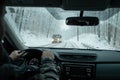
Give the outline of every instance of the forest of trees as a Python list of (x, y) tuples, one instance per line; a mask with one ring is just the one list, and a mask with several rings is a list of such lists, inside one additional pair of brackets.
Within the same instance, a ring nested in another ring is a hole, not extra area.
[[(20, 32), (28, 30), (32, 32), (34, 34), (38, 36), (44, 35), (48, 38), (52, 36), (54, 34), (60, 34), (62, 35), (64, 39), (69, 39), (75, 36), (80, 35), (84, 33), (92, 33), (98, 35), (99, 38), (105, 40), (111, 45), (119, 49), (120, 49), (120, 18), (120, 12), (117, 13), (113, 16), (106, 20), (102, 21), (99, 22), (101, 23), (97, 26), (86, 26), (82, 27), (76, 26), (68, 26), (65, 24), (65, 20), (57, 20), (44, 8), (34, 8), (34, 6), (31, 10), (31, 8), (13, 8), (9, 7), (8, 10), (10, 11), (9, 15), (11, 15), (12, 19), (15, 21), (16, 25), (16, 26), (19, 31)], [(111, 9), (110, 11), (109, 9), (105, 11), (108, 13), (108, 16), (113, 13), (114, 10), (115, 12), (115, 9)], [(97, 15), (101, 16), (101, 14), (98, 10), (97, 13), (96, 11)], [(64, 27), (69, 27), (69, 29), (65, 29)]]

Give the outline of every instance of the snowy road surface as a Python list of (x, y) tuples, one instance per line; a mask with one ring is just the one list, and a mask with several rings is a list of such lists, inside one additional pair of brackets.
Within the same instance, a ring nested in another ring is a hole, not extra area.
[(70, 41), (65, 41), (67, 42), (59, 43), (53, 43), (45, 45), (41, 45), (44, 47), (51, 47), (64, 48), (87, 48), (87, 47), (81, 44), (82, 45), (79, 45), (74, 42)]
[(39, 36), (34, 36), (36, 35), (29, 33), (31, 32), (22, 32), (21, 36), (22, 36), (23, 41), (24, 39), (24, 45), (32, 47), (46, 47), (61, 48), (73, 48), (88, 49), (102, 49), (111, 50), (115, 50), (115, 48), (107, 43), (105, 40), (100, 40), (97, 35), (93, 34), (83, 34), (79, 36), (80, 40), (78, 42), (77, 39), (78, 38), (74, 37), (68, 40), (62, 40), (62, 43), (52, 43), (52, 38), (46, 38), (42, 35), (38, 37)]

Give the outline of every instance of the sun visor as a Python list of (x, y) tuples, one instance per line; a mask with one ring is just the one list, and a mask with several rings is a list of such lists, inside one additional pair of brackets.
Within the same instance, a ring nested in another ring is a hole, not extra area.
[(111, 0), (110, 7), (113, 8), (119, 8), (120, 6), (120, 0)]
[(60, 7), (61, 3), (62, 4), (61, 0), (6, 0), (6, 5), (9, 6), (23, 6), (26, 7), (24, 6), (30, 7), (28, 6), (33, 7)]
[(6, 0), (6, 5), (9, 6), (25, 6), (30, 7), (28, 6), (33, 7), (57, 7), (62, 8), (66, 10), (104, 10), (110, 6), (111, 0)]
[(62, 5), (63, 9), (68, 10), (105, 10), (109, 5), (111, 0), (65, 0), (61, 1), (64, 3)]

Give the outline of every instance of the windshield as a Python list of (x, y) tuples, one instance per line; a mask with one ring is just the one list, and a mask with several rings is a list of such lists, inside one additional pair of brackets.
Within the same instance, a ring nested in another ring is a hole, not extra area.
[(66, 11), (59, 8), (44, 8), (26, 7), (7, 7), (7, 13), (5, 19), (6, 17), (7, 21), (11, 26), (11, 27), (18, 36), (18, 37), (25, 46), (32, 47), (42, 47), (61, 48), (69, 48), (88, 49), (96, 49), (115, 50), (119, 50), (120, 44), (120, 36), (119, 38), (120, 32), (120, 21), (120, 14), (119, 9), (108, 9), (104, 11), (86, 11), (84, 12), (84, 16), (95, 16), (99, 18), (100, 20), (100, 24), (97, 26), (69, 26), (65, 24), (65, 19), (68, 17), (73, 17), (78, 16), (80, 15), (80, 11)]

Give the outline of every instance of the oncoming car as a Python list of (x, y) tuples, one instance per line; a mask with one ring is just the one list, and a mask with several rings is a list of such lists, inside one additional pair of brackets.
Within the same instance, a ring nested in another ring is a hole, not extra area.
[(61, 43), (62, 41), (62, 36), (59, 34), (54, 34), (52, 37), (52, 43)]
[[(4, 38), (2, 43), (5, 48), (9, 53), (14, 50), (18, 49), (22, 50), (27, 49), (38, 49), (40, 50), (49, 49), (53, 51), (55, 55), (55, 58), (58, 71), (60, 78), (60, 80), (120, 80), (120, 1), (118, 0), (50, 0), (6, 0), (6, 2), (7, 8), (6, 6), (7, 13), (4, 18), (6, 29), (5, 38)], [(37, 58), (40, 57), (34, 53), (33, 53), (29, 55), (29, 57), (33, 57), (34, 55), (34, 58), (30, 59), (31, 60), (21, 59), (20, 59), (14, 63), (19, 66), (24, 60), (28, 61), (25, 63), (31, 65), (32, 64), (38, 67), (37, 65), (40, 65), (38, 61), (41, 61)], [(70, 25), (66, 24), (66, 18), (67, 19), (73, 19), (69, 22), (68, 20), (67, 22), (72, 25)], [(95, 23), (95, 19), (96, 19), (98, 25), (92, 23)], [(87, 22), (85, 22), (86, 20), (84, 19), (89, 19)], [(92, 17), (95, 17), (93, 21)], [(74, 17), (75, 18), (70, 18), (70, 17)], [(91, 20), (91, 23), (88, 22)], [(21, 66), (25, 66), (26, 65), (21, 65)], [(51, 38), (53, 39), (51, 42)], [(76, 25), (74, 24), (79, 23)]]

